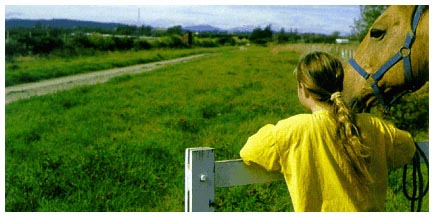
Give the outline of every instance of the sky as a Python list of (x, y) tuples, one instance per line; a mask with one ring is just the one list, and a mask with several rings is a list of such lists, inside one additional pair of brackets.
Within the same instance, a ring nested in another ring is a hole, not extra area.
[(118, 22), (133, 25), (150, 25), (156, 27), (170, 27), (176, 25), (180, 25), (184, 27), (198, 25), (209, 25), (223, 29), (229, 29), (237, 27), (259, 27), (263, 28), (270, 24), (273, 30), (278, 31), (283, 27), (286, 31), (295, 30), (299, 32), (310, 32), (326, 34), (331, 34), (338, 31), (342, 35), (347, 35), (351, 33), (351, 28), (354, 24), (354, 20), (360, 18), (360, 9), (358, 5), (324, 5), (320, 6), (312, 5), (234, 5), (194, 5), (194, 3), (188, 4), (174, 5), (170, 4), (158, 5), (158, 2), (153, 2), (157, 5), (138, 5), (121, 5), (35, 5), (13, 5), (13, 1), (5, 5), (5, 18), (38, 19), (47, 19), (60, 18), (104, 22)]

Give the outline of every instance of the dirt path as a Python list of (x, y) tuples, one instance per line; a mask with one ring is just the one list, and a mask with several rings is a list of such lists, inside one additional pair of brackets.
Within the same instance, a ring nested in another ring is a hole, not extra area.
[(8, 87), (5, 90), (6, 97), (5, 102), (7, 104), (18, 100), (47, 94), (70, 89), (79, 86), (88, 85), (92, 85), (105, 82), (117, 76), (144, 73), (167, 65), (184, 62), (197, 58), (202, 57), (209, 54), (200, 54), (196, 55), (163, 61), (118, 68), (83, 74), (81, 74), (64, 77), (46, 80), (38, 82), (24, 84)]

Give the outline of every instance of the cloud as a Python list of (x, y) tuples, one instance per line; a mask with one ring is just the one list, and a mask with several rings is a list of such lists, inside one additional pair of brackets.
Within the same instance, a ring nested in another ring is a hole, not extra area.
[(5, 17), (6, 19), (15, 18), (19, 18), (24, 14), (17, 12), (6, 12)]
[(359, 16), (359, 6), (307, 6), (285, 5), (211, 5), (129, 5), (80, 6), (78, 5), (34, 6), (27, 6), (6, 6), (6, 17), (20, 16), (20, 18), (37, 19), (45, 19), (60, 18), (86, 20), (105, 22), (122, 22), (130, 24), (150, 25), (154, 26), (167, 27), (175, 25), (180, 25), (184, 26), (209, 24), (219, 28), (226, 29), (237, 27), (248, 26), (263, 27), (272, 23), (273, 29), (285, 28), (286, 30), (293, 29), (297, 29), (302, 32), (311, 31), (309, 32), (330, 33), (337, 31), (344, 33), (349, 33), (353, 20)]

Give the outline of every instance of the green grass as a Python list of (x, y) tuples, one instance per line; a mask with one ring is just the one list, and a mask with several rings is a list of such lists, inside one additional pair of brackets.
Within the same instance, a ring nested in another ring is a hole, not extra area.
[(215, 52), (221, 48), (217, 48), (209, 49), (201, 48), (199, 49), (156, 49), (141, 51), (115, 52), (109, 52), (105, 53), (101, 52), (91, 56), (80, 56), (68, 58), (54, 57), (20, 57), (6, 63), (6, 86), (10, 86), (24, 83), (65, 76), (113, 68), (159, 61), (197, 54)]
[[(206, 146), (216, 148), (216, 160), (239, 158), (239, 151), (248, 138), (262, 126), (305, 111), (298, 102), (296, 86), (292, 72), (299, 58), (298, 54), (290, 51), (272, 52), (272, 48), (262, 47), (248, 47), (248, 50), (222, 49), (218, 55), (201, 58), (188, 63), (168, 66), (145, 74), (115, 78), (107, 83), (70, 90), (11, 103), (6, 105), (6, 170), (6, 211), (184, 211), (184, 149), (190, 147)], [(285, 182), (216, 189), (216, 211), (293, 211)], [(391, 211), (408, 211), (409, 203), (398, 189), (402, 182), (397, 170), (391, 174), (387, 209)], [(428, 210), (428, 198), (422, 206)]]

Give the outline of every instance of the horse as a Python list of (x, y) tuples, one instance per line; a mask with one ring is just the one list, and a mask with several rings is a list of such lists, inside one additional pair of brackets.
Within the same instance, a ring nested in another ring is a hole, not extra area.
[(344, 78), (342, 94), (344, 100), (357, 112), (369, 112), (371, 108), (381, 103), (386, 112), (390, 107), (400, 96), (419, 89), (428, 81), (429, 61), (429, 13), (428, 6), (413, 6), (409, 5), (401, 6), (394, 5), (388, 7), (381, 16), (377, 18), (360, 44), (353, 57), (344, 67)]

